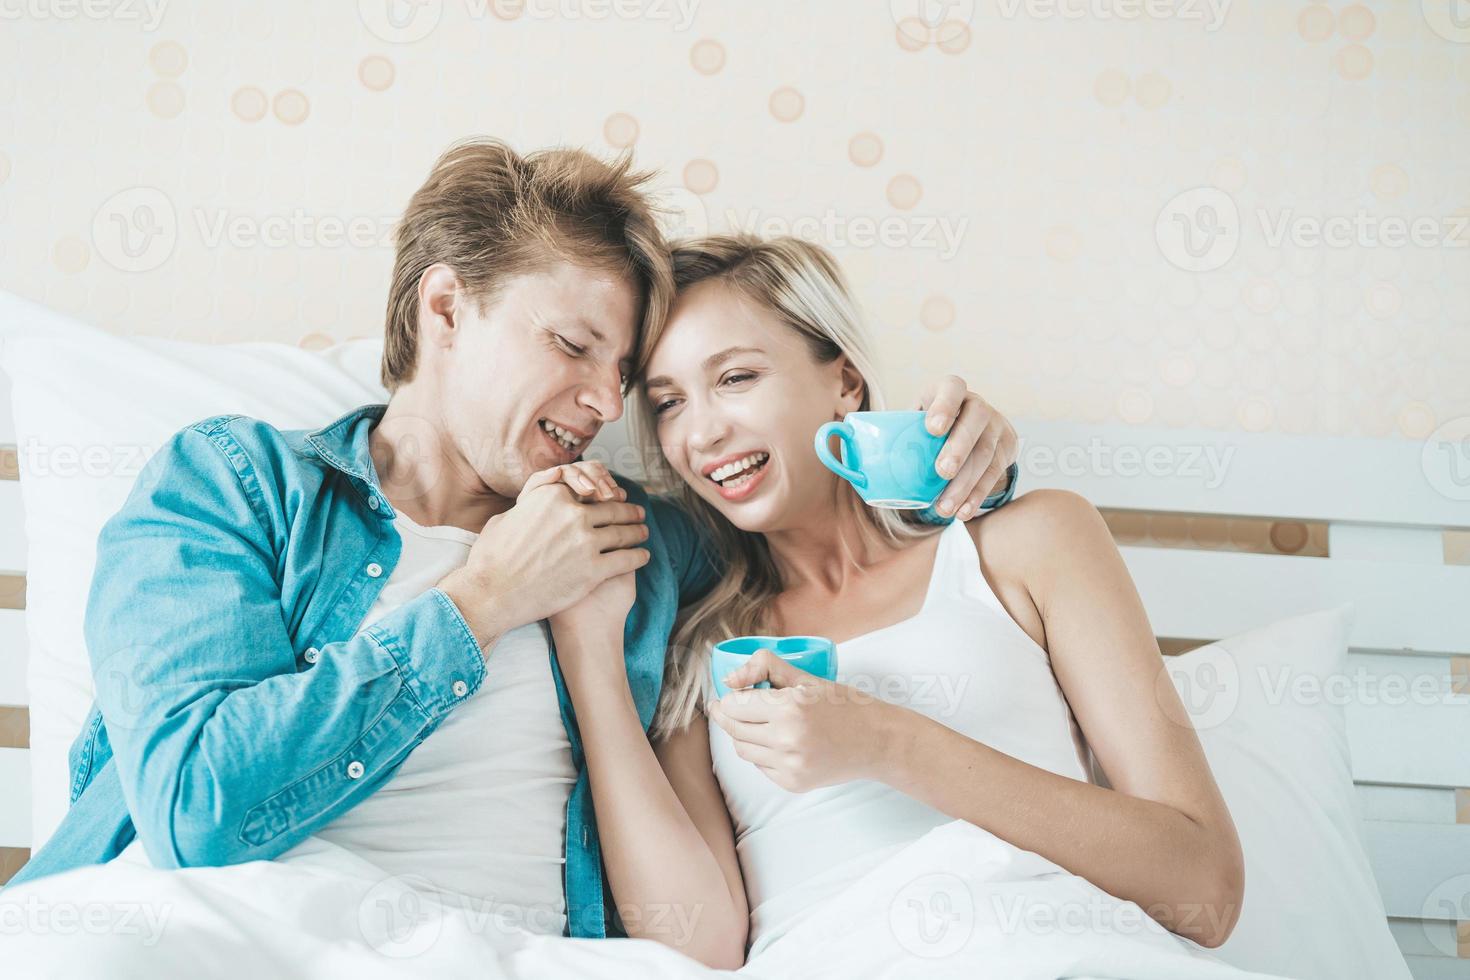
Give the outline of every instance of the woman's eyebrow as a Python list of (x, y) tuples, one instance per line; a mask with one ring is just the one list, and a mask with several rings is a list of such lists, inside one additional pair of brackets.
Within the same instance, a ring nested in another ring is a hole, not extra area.
[[(744, 354), (765, 354), (761, 348), (742, 346), (733, 346), (709, 356), (701, 363), (702, 371), (709, 372), (731, 358)], [(673, 385), (672, 379), (664, 375), (647, 379), (645, 386), (649, 388)]]

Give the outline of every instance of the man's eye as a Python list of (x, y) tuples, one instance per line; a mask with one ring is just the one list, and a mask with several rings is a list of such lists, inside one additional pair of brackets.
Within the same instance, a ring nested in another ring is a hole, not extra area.
[(573, 343), (566, 338), (560, 335), (555, 335), (558, 341), (569, 354), (579, 357), (587, 354), (587, 349)]

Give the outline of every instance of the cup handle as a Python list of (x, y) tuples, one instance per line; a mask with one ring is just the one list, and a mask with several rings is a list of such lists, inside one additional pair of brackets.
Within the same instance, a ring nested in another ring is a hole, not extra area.
[(868, 481), (866, 475), (846, 466), (833, 456), (828, 445), (830, 437), (835, 436), (848, 447), (850, 456), (853, 445), (853, 429), (848, 422), (831, 421), (821, 426), (815, 438), (814, 447), (819, 460), (829, 469), (859, 488), (866, 488)]

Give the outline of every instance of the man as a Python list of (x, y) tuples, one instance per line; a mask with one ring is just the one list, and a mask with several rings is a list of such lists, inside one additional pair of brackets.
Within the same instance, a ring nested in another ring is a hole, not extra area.
[[(450, 882), (468, 877), (507, 903), (551, 908), (532, 928), (584, 937), (607, 934), (599, 844), (577, 726), (544, 622), (610, 578), (637, 570), (637, 602), (626, 623), (627, 675), (646, 725), (658, 696), (666, 644), (679, 604), (707, 587), (712, 565), (688, 519), (669, 504), (578, 459), (603, 423), (618, 419), (643, 334), (663, 319), (673, 294), (669, 255), (640, 187), (645, 177), (571, 149), (521, 157), (497, 141), (477, 140), (451, 147), (410, 202), (399, 227), (381, 374), (391, 402), (361, 407), (318, 431), (279, 431), (259, 420), (227, 415), (189, 425), (164, 446), (101, 535), (85, 626), (98, 699), (71, 753), (71, 807), (60, 828), (11, 883), (113, 859), (136, 838), (155, 867), (186, 867), (282, 858), (309, 844), (337, 845)], [(940, 513), (974, 510), (1016, 451), (1008, 423), (950, 378), (931, 399), (936, 432), (954, 424), (943, 461), (958, 470)]]

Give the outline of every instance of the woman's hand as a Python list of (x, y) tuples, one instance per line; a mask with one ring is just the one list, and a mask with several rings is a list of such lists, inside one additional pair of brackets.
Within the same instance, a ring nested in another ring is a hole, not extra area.
[[(738, 756), (756, 765), (777, 785), (793, 793), (859, 779), (874, 778), (880, 768), (886, 730), (905, 710), (848, 686), (821, 679), (786, 662), (768, 650), (761, 650), (724, 679), (731, 693), (708, 704), (706, 713), (733, 739)], [(768, 679), (771, 689), (736, 690)]]
[[(625, 623), (636, 596), (635, 571), (607, 578), (583, 599), (549, 618), (554, 637), (558, 640), (558, 661), (567, 673), (580, 673), (587, 665), (587, 657), (600, 657), (598, 665), (621, 672), (624, 668), (621, 642)], [(583, 503), (601, 500), (626, 500), (627, 495), (600, 462), (579, 461), (537, 472), (528, 480), (527, 487), (563, 482)], [(648, 534), (646, 524), (643, 529), (645, 542)], [(570, 643), (574, 637), (581, 642)]]
[(936, 504), (937, 512), (946, 517), (953, 515), (963, 521), (975, 516), (985, 498), (1004, 489), (1003, 478), (1009, 465), (1016, 460), (1018, 453), (1017, 435), (1010, 422), (968, 387), (964, 379), (951, 375), (924, 389), (918, 408), (928, 411), (927, 428), (932, 435), (949, 434), (936, 463), (936, 471), (951, 482)]

